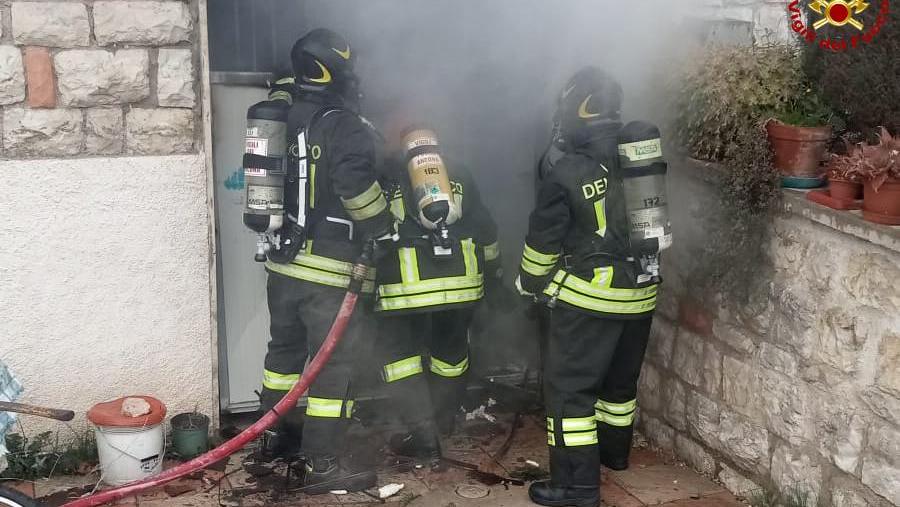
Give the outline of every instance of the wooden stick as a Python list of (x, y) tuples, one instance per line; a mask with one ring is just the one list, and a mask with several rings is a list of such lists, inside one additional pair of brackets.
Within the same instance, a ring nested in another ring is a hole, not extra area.
[(74, 411), (68, 410), (63, 410), (41, 407), (18, 403), (0, 401), (0, 412), (11, 412), (31, 415), (63, 421), (71, 421), (75, 415)]

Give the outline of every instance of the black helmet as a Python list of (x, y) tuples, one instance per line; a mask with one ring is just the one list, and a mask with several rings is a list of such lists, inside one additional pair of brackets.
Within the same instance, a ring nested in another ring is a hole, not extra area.
[(615, 121), (619, 120), (623, 94), (622, 87), (610, 74), (596, 67), (585, 67), (577, 72), (567, 83), (558, 99), (558, 107), (555, 119), (561, 129), (563, 136), (569, 136), (585, 127), (611, 120)]
[(357, 79), (353, 72), (355, 58), (351, 51), (349, 43), (341, 36), (329, 30), (320, 28), (311, 31), (297, 41), (294, 45), (291, 52), (291, 59), (298, 86), (303, 90), (314, 91), (330, 90), (346, 96), (355, 94)]

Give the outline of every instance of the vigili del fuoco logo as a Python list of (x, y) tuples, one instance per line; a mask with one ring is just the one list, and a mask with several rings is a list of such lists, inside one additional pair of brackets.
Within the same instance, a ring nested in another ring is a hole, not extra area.
[[(788, 6), (791, 22), (791, 28), (810, 44), (817, 44), (822, 48), (837, 52), (844, 51), (858, 47), (862, 44), (871, 44), (888, 20), (890, 0), (871, 1), (859, 0), (814, 0), (808, 3), (807, 22), (803, 20), (802, 8), (803, 4), (800, 0), (792, 0)], [(877, 10), (877, 15), (873, 15)]]

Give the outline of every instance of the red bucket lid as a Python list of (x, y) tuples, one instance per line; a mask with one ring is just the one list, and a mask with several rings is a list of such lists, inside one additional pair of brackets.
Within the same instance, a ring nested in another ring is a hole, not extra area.
[[(165, 405), (155, 398), (148, 396), (129, 396), (96, 404), (87, 413), (88, 420), (97, 426), (114, 427), (135, 427), (154, 426), (160, 424), (165, 418), (167, 410)], [(150, 413), (139, 417), (130, 417), (122, 413), (123, 402), (129, 398), (139, 398), (148, 402), (150, 406)]]

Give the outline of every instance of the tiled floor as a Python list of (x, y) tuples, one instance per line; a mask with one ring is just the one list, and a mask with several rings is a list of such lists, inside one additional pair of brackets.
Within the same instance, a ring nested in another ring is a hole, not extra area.
[[(272, 493), (284, 489), (284, 480), (271, 478), (258, 481), (241, 470), (239, 457), (233, 457), (224, 471), (209, 471), (177, 483), (172, 487), (122, 501), (119, 505), (138, 505), (144, 507), (178, 507), (225, 506), (229, 507), (276, 506), (280, 507), (377, 504), (382, 502), (364, 494), (309, 496), (298, 493)], [(655, 505), (674, 507), (746, 506), (721, 487), (671, 459), (646, 448), (635, 448), (630, 470), (622, 472), (603, 472), (601, 482), (603, 505), (610, 507), (637, 507)], [(499, 460), (492, 459), (507, 437), (512, 418), (509, 414), (497, 414), (497, 424), (482, 420), (466, 423), (454, 437), (445, 442), (445, 455), (505, 477), (525, 473), (531, 478), (545, 473), (548, 459), (542, 420), (536, 416), (523, 416), (507, 453)], [(464, 507), (468, 506), (523, 507), (532, 505), (527, 496), (527, 486), (495, 484), (487, 485), (465, 470), (452, 467), (441, 473), (391, 470), (382, 460), (379, 472), (379, 484), (402, 483), (405, 489), (383, 502), (402, 507)], [(61, 478), (35, 483), (35, 493), (40, 496), (75, 487), (90, 486), (95, 477)], [(374, 448), (381, 446), (385, 428), (370, 428), (360, 431), (351, 441)], [(60, 506), (67, 494), (58, 492), (47, 504)], [(384, 459), (383, 454), (372, 454), (370, 458)]]

